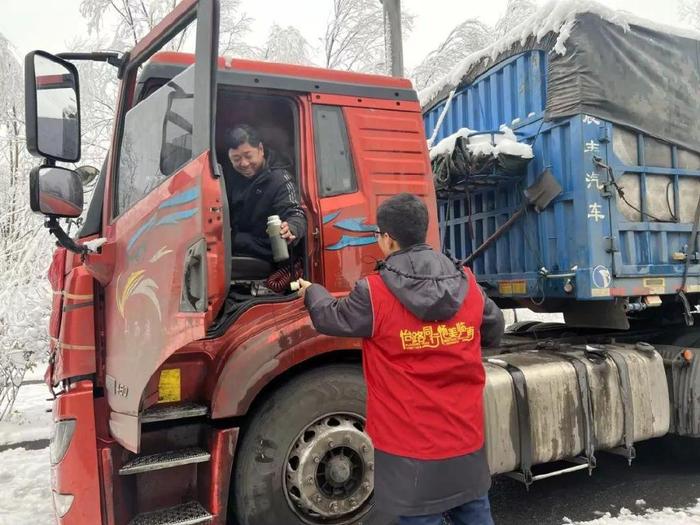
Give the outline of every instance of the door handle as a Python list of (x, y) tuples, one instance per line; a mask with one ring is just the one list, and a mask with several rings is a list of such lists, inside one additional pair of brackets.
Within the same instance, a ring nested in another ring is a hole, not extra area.
[(183, 276), (181, 297), (180, 304), (180, 311), (185, 312), (206, 312), (208, 304), (206, 252), (206, 241), (201, 239), (189, 247), (186, 253), (183, 269)]

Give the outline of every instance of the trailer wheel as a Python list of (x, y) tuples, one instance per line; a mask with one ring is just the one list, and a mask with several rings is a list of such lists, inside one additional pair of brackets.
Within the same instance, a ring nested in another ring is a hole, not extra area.
[(379, 514), (372, 502), (374, 451), (370, 440), (364, 432), (364, 421), (366, 393), (360, 366), (334, 365), (311, 370), (295, 378), (270, 395), (258, 408), (245, 432), (238, 452), (233, 488), (235, 505), (234, 512), (240, 525), (351, 525), (384, 525), (393, 522), (390, 517)]

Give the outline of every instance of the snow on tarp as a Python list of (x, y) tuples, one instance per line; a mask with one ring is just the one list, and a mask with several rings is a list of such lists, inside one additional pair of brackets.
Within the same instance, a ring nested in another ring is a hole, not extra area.
[(500, 129), (501, 134), (495, 134), (495, 145), (491, 143), (491, 135), (479, 135), (480, 141), (474, 139), (478, 137), (469, 137), (474, 131), (467, 128), (462, 128), (443, 139), (430, 149), (430, 160), (432, 161), (439, 156), (447, 154), (452, 155), (458, 138), (462, 137), (468, 142), (467, 147), (471, 153), (477, 156), (483, 156), (504, 154), (529, 159), (533, 158), (534, 154), (531, 146), (527, 144), (518, 142), (517, 138), (513, 132), (509, 127), (502, 125)]
[(538, 43), (551, 33), (557, 36), (551, 51), (563, 56), (567, 51), (566, 44), (577, 16), (584, 13), (597, 14), (601, 19), (617, 25), (626, 31), (633, 25), (700, 41), (700, 31), (676, 27), (657, 23), (637, 16), (625, 11), (615, 10), (591, 0), (550, 0), (499, 40), (485, 48), (468, 55), (453, 68), (449, 74), (419, 92), (421, 106), (426, 107), (431, 105), (452, 89), (459, 86), (462, 80), (469, 70), (483, 61), (495, 63), (498, 57), (516, 45), (524, 46), (533, 36)]
[(444, 138), (431, 148), (429, 152), (431, 161), (435, 159), (436, 157), (447, 154), (451, 155), (453, 153), (457, 139), (461, 137), (467, 139), (470, 134), (474, 132), (468, 128), (461, 128), (456, 132)]
[(696, 95), (700, 80), (700, 32), (658, 24), (624, 12), (613, 10), (596, 2), (580, 0), (549, 1), (504, 37), (487, 48), (467, 56), (448, 75), (419, 93), (424, 112), (441, 103), (452, 89), (459, 89), (469, 84), (496, 64), (512, 56), (535, 49), (547, 52), (547, 94), (545, 118), (551, 120), (584, 113), (636, 129), (660, 139), (675, 142), (689, 149), (700, 151), (700, 107)]

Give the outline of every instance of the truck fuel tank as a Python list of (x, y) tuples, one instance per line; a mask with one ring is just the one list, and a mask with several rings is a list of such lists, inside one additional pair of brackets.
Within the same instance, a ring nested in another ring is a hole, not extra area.
[(667, 381), (662, 358), (652, 346), (641, 343), (637, 345), (574, 346), (561, 350), (533, 350), (503, 354), (485, 361), (487, 377), (484, 399), (487, 453), (492, 474), (520, 471), (527, 477), (533, 465), (567, 459), (592, 457), (595, 450), (619, 449), (632, 459), (634, 442), (661, 436), (669, 432), (670, 406)]

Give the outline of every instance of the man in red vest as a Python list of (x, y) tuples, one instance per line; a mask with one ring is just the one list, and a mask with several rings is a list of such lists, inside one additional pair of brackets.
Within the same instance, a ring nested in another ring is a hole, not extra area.
[(488, 525), (493, 524), (488, 497), (490, 475), (484, 448), (483, 393), (485, 374), (481, 359), (481, 346), (497, 345), (504, 329), (503, 315), (496, 305), (484, 295), (471, 272), (425, 244), (429, 214), (423, 202), (411, 194), (403, 193), (386, 200), (377, 211), (377, 241), (386, 259), (378, 266), (379, 272), (357, 282), (350, 294), (342, 299), (333, 298), (322, 286), (301, 281), (305, 302), (316, 330), (331, 336), (363, 337), (363, 365), (367, 389), (367, 431), (375, 446), (375, 503), (380, 510), (400, 517), (399, 525), (441, 525), (443, 514), (448, 513), (455, 525)]

